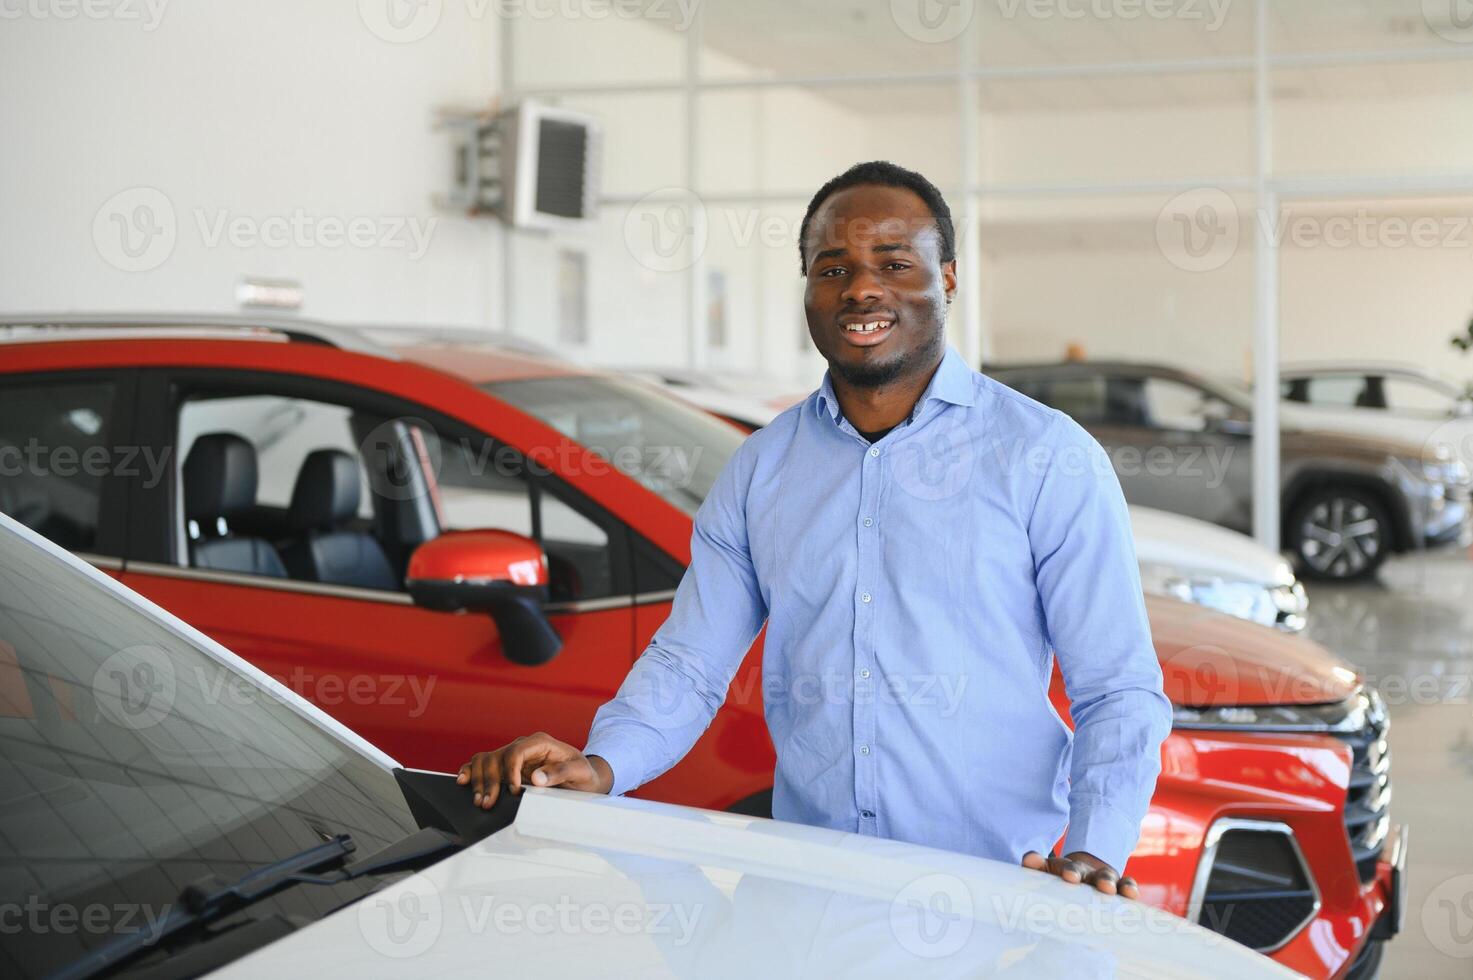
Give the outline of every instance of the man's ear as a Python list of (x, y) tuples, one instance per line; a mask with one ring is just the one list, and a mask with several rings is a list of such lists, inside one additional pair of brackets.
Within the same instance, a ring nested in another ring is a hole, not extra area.
[(954, 299), (957, 286), (956, 261), (954, 259), (942, 264), (941, 268), (943, 280), (943, 286), (947, 303), (951, 304)]

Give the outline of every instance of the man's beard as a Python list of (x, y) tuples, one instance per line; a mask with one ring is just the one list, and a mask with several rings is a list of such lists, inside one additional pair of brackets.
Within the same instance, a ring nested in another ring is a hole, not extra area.
[(944, 328), (936, 331), (931, 343), (922, 348), (910, 350), (887, 361), (852, 365), (830, 361), (830, 369), (846, 383), (855, 388), (873, 389), (885, 387), (909, 374), (933, 369), (944, 346)]

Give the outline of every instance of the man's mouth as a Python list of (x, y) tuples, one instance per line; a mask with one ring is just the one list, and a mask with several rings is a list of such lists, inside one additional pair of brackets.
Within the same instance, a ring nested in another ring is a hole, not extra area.
[(868, 315), (866, 316), (848, 316), (841, 319), (840, 323), (841, 331), (846, 340), (858, 346), (871, 346), (878, 343), (886, 337), (895, 324), (894, 318), (886, 315)]

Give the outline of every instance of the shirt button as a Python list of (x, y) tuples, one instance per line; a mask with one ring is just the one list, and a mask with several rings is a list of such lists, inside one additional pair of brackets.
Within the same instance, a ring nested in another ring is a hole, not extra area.
[(868, 668), (860, 669), (859, 676), (862, 678), (867, 679), (871, 676), (871, 672)]
[(880, 451), (878, 447), (871, 447), (868, 454), (872, 457), (877, 457), (880, 455)]
[(866, 745), (862, 745), (859, 750), (861, 755), (866, 756), (870, 755), (870, 747)]
[(860, 816), (865, 819), (871, 819), (874, 817), (874, 813), (869, 810), (860, 810)]
[(863, 603), (870, 603), (872, 598), (869, 593), (866, 592), (861, 595), (861, 599)]
[(873, 519), (869, 517), (865, 517), (862, 524), (866, 527), (869, 527), (873, 525)]

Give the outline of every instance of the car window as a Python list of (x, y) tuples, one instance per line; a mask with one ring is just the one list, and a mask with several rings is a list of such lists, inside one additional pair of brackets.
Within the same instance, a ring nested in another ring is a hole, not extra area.
[(538, 540), (549, 558), (550, 598), (556, 602), (606, 598), (626, 592), (615, 573), (614, 540), (623, 530), (619, 520), (586, 500), (575, 499), (569, 488), (553, 478), (531, 479), (522, 455), (510, 447), (484, 438), (447, 437), (430, 429), (418, 428), (434, 473), (438, 515), (442, 530), (495, 529), (508, 530)]
[(1233, 414), (1227, 403), (1201, 388), (1172, 379), (1159, 377), (1148, 377), (1143, 386), (1144, 408), (1148, 424), (1151, 428), (1190, 432), (1206, 431), (1210, 419), (1225, 419)]
[[(208, 874), (232, 881), (247, 870), (292, 855), (334, 834), (351, 833), (360, 854), (370, 854), (417, 829), (391, 772), (203, 649), (192, 638), (17, 534), (0, 527), (0, 909), (9, 911), (0, 930), (0, 959), (6, 976), (48, 976), (90, 948), (149, 926), (174, 907), (184, 886)], [(376, 887), (378, 880), (346, 885), (290, 889), (253, 908), (251, 915), (314, 919)], [(16, 930), (15, 912), (40, 918)]]
[(1361, 375), (1315, 375), (1309, 379), (1307, 385), (1307, 400), (1310, 404), (1328, 407), (1349, 408), (1358, 407), (1383, 407), (1378, 405), (1366, 405), (1371, 396), (1367, 384), (1367, 378)]
[(114, 384), (108, 380), (39, 385), (8, 385), (0, 388), (0, 510), (71, 551), (97, 551), (98, 526), (105, 478), (115, 465), (141, 465), (141, 460), (128, 461), (121, 447), (112, 446)]
[[(287, 509), (297, 479), (307, 455), (316, 449), (337, 449), (358, 458), (361, 473), (367, 483), (358, 446), (351, 428), (352, 411), (346, 407), (305, 399), (265, 395), (190, 398), (181, 408), (177, 444), (181, 460), (186, 459), (195, 439), (202, 434), (219, 431), (236, 432), (255, 446), (258, 466), (257, 504)], [(361, 494), (357, 516), (370, 519), (374, 514), (368, 493)]]
[[(387, 591), (403, 591), (404, 552), (384, 531), (374, 506), (377, 500), (357, 434), (381, 421), (332, 402), (273, 394), (223, 393), (201, 390), (190, 393), (180, 405), (176, 443), (181, 462), (177, 476), (181, 514), (178, 527), (190, 565), (215, 571)], [(241, 465), (200, 449), (207, 441), (217, 447), (224, 441), (244, 446), (254, 456), (257, 480), (253, 498), (248, 491), (211, 501), (210, 483), (238, 479)], [(192, 466), (197, 449), (202, 459)], [(207, 509), (200, 511), (201, 496)]]
[(713, 485), (717, 476), (744, 439), (743, 433), (707, 413), (639, 383), (621, 378), (591, 376), (534, 378), (484, 384), (487, 391), (539, 419), (608, 460), (614, 468), (642, 484), (689, 515), (694, 515)]
[(1382, 380), (1386, 404), (1390, 410), (1400, 413), (1432, 418), (1440, 418), (1454, 414), (1458, 400), (1455, 394), (1435, 384), (1412, 378), (1389, 376)]

